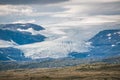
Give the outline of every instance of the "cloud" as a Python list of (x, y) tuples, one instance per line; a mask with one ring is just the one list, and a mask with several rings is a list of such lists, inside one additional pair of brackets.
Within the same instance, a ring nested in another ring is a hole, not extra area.
[(35, 23), (37, 21), (33, 20), (18, 20), (20, 21), (11, 22), (14, 23)]
[(69, 0), (0, 0), (0, 4), (4, 5), (8, 4), (13, 5), (19, 5), (23, 4), (21, 5), (30, 4), (44, 4), (42, 5), (46, 4), (50, 4), (64, 2)]
[(76, 19), (78, 18), (69, 18), (57, 23), (51, 24), (48, 26), (55, 26), (53, 27), (57, 26), (66, 27), (71, 27), (69, 28), (74, 27), (80, 27), (86, 25), (87, 28), (87, 26), (100, 25), (106, 24), (115, 23), (113, 24), (118, 23), (120, 22), (120, 18), (119, 20), (120, 15), (97, 15), (95, 16), (89, 16), (83, 17)]
[(9, 15), (13, 14), (12, 15), (14, 14), (17, 15), (15, 14), (20, 15), (30, 15), (33, 11), (31, 7), (27, 6), (20, 6), (6, 5), (0, 5), (0, 15), (2, 16)]
[(89, 24), (95, 25), (96, 24), (97, 25), (107, 23), (119, 23), (120, 19), (119, 20), (120, 15), (100, 15), (96, 16), (93, 16), (87, 17), (80, 21), (81, 26), (82, 24), (91, 25)]
[(38, 16), (42, 16), (51, 15), (54, 13), (52, 12), (57, 12), (58, 10), (56, 9), (59, 9), (59, 11), (64, 11), (64, 8), (57, 8), (50, 6), (51, 7), (47, 6), (43, 6), (39, 9), (38, 5), (36, 8), (36, 6), (22, 5), (0, 5), (0, 16), (16, 15), (19, 16), (26, 16), (24, 17), (29, 16), (35, 16), (33, 17)]
[(120, 14), (120, 9), (117, 7), (120, 7), (120, 1), (118, 0), (105, 0), (107, 1), (99, 0), (80, 0), (82, 1), (76, 0), (71, 0), (71, 1), (64, 3), (59, 4), (63, 6), (60, 7), (67, 8), (67, 10), (62, 12), (59, 12), (53, 15), (55, 17), (82, 17), (86, 16), (101, 15), (116, 15)]
[[(76, 24), (80, 25), (82, 19), (83, 20), (90, 20), (89, 22), (93, 20), (95, 21), (95, 17), (99, 24), (101, 19), (101, 23), (102, 23), (106, 22), (104, 19), (96, 17), (97, 16), (101, 15), (106, 16), (111, 15), (109, 16), (116, 15), (120, 15), (120, 9), (117, 7), (120, 7), (119, 2), (120, 4), (120, 1), (118, 0), (105, 0), (107, 1), (101, 0), (70, 0), (66, 1), (62, 1), (65, 3), (59, 3), (59, 2), (55, 4), (43, 5), (22, 5), (24, 4), (16, 5), (0, 5), (0, 17), (3, 16), (4, 16), (5, 19), (1, 20), (0, 21), (3, 22), (6, 20), (7, 22), (10, 18), (12, 22), (17, 20), (16, 19), (23, 20), (27, 20), (27, 18), (36, 20), (37, 25), (38, 24), (41, 24), (49, 26), (49, 24), (60, 24), (64, 26), (64, 22), (72, 22)], [(111, 19), (110, 22), (114, 22), (115, 21)], [(11, 3), (13, 2), (7, 1)], [(42, 2), (46, 2), (48, 1), (44, 1)], [(52, 2), (56, 2), (58, 1), (54, 1)], [(12, 17), (16, 17), (16, 18), (12, 18)], [(109, 20), (106, 21), (108, 22)], [(38, 0), (40, 1), (42, 0)], [(103, 22), (102, 21), (103, 19)], [(71, 24), (70, 25), (71, 27)]]
[(49, 15), (53, 18), (57, 18), (59, 20), (54, 20), (57, 22), (49, 25), (47, 26), (62, 26), (77, 27), (83, 25), (100, 25), (114, 23), (112, 24), (117, 23), (119, 23), (120, 19), (119, 20), (120, 14), (120, 9), (117, 7), (120, 7), (119, 2), (120, 4), (120, 1), (118, 0), (105, 0), (107, 1), (101, 0), (71, 0), (65, 3), (54, 4), (54, 6), (58, 6), (63, 8), (66, 9), (66, 10), (58, 12), (55, 12)]

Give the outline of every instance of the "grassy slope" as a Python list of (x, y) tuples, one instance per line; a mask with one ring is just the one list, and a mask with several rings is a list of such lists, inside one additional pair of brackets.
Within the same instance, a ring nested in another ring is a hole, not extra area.
[(98, 63), (94, 64), (96, 63), (92, 64), (85, 64), (77, 66), (72, 67), (58, 68), (51, 68), (53, 69), (44, 68), (28, 69), (18, 69), (14, 70), (2, 71), (0, 73), (0, 80), (120, 80), (120, 64), (112, 64)]

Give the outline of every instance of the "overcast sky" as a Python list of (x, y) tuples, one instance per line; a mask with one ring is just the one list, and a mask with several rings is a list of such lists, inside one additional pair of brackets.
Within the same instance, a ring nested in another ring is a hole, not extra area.
[(35, 23), (43, 25), (52, 25), (57, 26), (55, 25), (64, 26), (62, 25), (66, 26), (70, 25), (71, 26), (88, 25), (96, 25), (106, 23), (119, 23), (120, 21), (120, 0), (0, 0), (0, 23), (18, 23), (16, 22), (22, 23), (20, 22), (29, 23)]

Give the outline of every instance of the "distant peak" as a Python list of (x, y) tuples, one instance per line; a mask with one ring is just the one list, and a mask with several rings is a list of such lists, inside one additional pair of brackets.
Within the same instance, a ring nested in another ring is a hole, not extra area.
[(18, 28), (23, 29), (33, 28), (33, 29), (37, 31), (42, 30), (43, 30), (45, 29), (41, 26), (36, 24), (28, 23), (16, 23), (12, 24), (2, 24), (0, 25), (0, 29), (6, 29), (13, 30), (17, 30)]

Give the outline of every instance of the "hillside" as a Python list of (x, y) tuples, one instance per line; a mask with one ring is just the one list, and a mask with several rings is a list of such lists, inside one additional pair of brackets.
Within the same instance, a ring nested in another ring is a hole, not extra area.
[(92, 64), (84, 64), (77, 66), (72, 67), (56, 68), (45, 68), (29, 69), (18, 69), (14, 70), (2, 71), (0, 73), (0, 80), (120, 80), (120, 65), (114, 64), (99, 63), (96, 63)]

